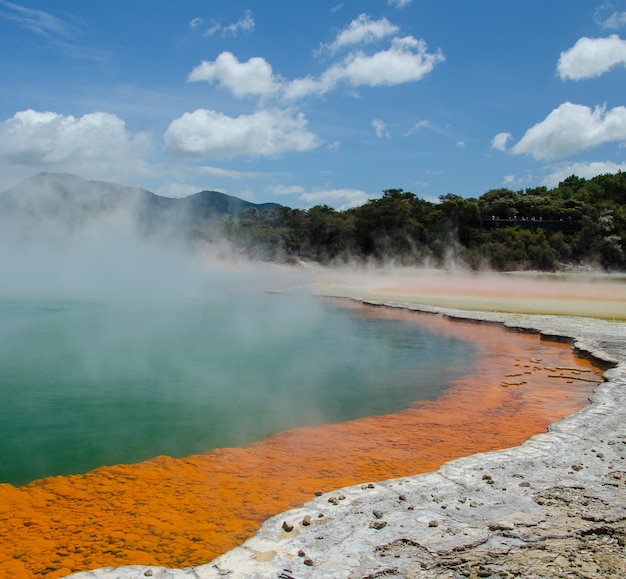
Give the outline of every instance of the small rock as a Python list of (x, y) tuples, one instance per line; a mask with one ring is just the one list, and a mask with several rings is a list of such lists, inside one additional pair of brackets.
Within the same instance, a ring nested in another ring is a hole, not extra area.
[(313, 560), (310, 557), (306, 556), (305, 556), (303, 561), (304, 565), (311, 566), (315, 565), (314, 564)]
[(373, 512), (374, 518), (381, 519), (383, 516), (383, 512), (377, 509), (373, 510)]
[(310, 515), (306, 515), (303, 519), (302, 524), (304, 526), (309, 526), (311, 523), (311, 519)]
[(298, 556), (301, 557), (305, 557), (306, 555), (306, 554), (301, 548), (298, 552)]
[(575, 464), (571, 466), (572, 470), (577, 471), (578, 471), (582, 470), (583, 466), (579, 464)]
[(370, 522), (369, 527), (374, 529), (379, 530), (387, 526), (387, 522), (378, 520), (379, 521), (374, 521)]
[(284, 521), (282, 525), (282, 529), (287, 532), (291, 532), (293, 529), (293, 525), (292, 525), (286, 521)]
[(520, 485), (518, 486), (523, 487), (530, 487), (531, 485), (528, 481), (524, 481), (518, 484)]
[(403, 501), (407, 501), (407, 497), (405, 495), (401, 494), (400, 496), (399, 494), (398, 500)]
[(313, 494), (317, 497), (322, 496), (323, 494), (323, 492), (321, 491), (317, 491)]
[(342, 494), (338, 496), (338, 500), (340, 500), (341, 501), (346, 499), (345, 495)]
[(144, 576), (149, 577), (153, 576), (153, 574), (152, 570), (149, 569), (144, 572)]
[(328, 500), (328, 502), (334, 505), (337, 505), (338, 503), (338, 499), (335, 497), (330, 497)]
[(435, 520), (430, 520), (428, 524), (429, 527), (438, 527), (438, 522)]

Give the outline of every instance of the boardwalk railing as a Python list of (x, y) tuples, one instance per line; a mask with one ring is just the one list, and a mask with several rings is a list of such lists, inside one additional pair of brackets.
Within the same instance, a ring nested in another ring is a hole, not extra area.
[(568, 220), (547, 220), (534, 218), (513, 218), (509, 219), (491, 218), (485, 218), (483, 221), (483, 227), (487, 229), (494, 229), (515, 227), (525, 229), (542, 229), (546, 231), (553, 231), (574, 232), (578, 230), (580, 224), (576, 221)]

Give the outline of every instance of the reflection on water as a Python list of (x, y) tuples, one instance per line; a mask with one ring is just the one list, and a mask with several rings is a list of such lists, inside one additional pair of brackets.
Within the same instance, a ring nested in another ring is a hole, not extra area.
[(137, 462), (158, 455), (185, 456), (220, 447), (243, 445), (295, 426), (339, 422), (363, 416), (397, 411), (417, 400), (434, 398), (443, 386), (471, 367), (475, 346), (408, 322), (360, 317), (335, 304), (300, 295), (236, 294), (206, 299), (147, 302), (0, 302), (0, 481), (21, 484), (50, 475), (85, 472), (100, 465)]

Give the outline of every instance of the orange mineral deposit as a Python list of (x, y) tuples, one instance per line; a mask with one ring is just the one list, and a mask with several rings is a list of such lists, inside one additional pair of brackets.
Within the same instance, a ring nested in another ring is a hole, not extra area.
[(160, 457), (138, 464), (103, 467), (83, 475), (47, 478), (19, 488), (6, 484), (0, 485), (0, 577), (4, 579), (59, 578), (76, 571), (129, 564), (156, 565), (177, 567), (203, 564), (248, 539), (266, 518), (311, 499), (316, 491), (328, 491), (344, 486), (433, 471), (445, 462), (465, 455), (518, 445), (556, 420), (585, 406), (594, 385), (601, 381), (600, 370), (589, 361), (575, 357), (569, 344), (546, 342), (537, 335), (510, 331), (491, 325), (449, 321), (439, 316), (351, 303), (358, 315), (410, 320), (477, 344), (481, 354), (465, 376), (449, 385), (436, 400), (419, 402), (396, 414), (373, 416), (344, 423), (289, 430), (243, 448), (225, 448), (181, 459)]

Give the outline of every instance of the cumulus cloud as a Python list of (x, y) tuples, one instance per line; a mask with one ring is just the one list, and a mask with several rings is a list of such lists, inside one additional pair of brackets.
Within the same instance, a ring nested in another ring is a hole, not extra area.
[(294, 100), (312, 95), (322, 96), (337, 87), (340, 83), (345, 82), (353, 87), (368, 86), (373, 87), (386, 85), (391, 86), (420, 80), (434, 69), (437, 64), (446, 59), (440, 51), (429, 53), (425, 42), (410, 36), (400, 38), (393, 38), (391, 48), (368, 55), (359, 50), (351, 53), (340, 62), (330, 67), (317, 79), (310, 76), (292, 81), (284, 88), (284, 97), (288, 100)]
[[(271, 65), (263, 57), (254, 57), (242, 63), (230, 52), (222, 52), (215, 61), (204, 61), (187, 76), (190, 82), (203, 81), (218, 83), (220, 87), (228, 89), (238, 98), (249, 96), (267, 97), (276, 96), (289, 103), (310, 96), (323, 96), (344, 82), (353, 87), (368, 86), (389, 86), (418, 81), (431, 72), (436, 65), (445, 60), (441, 50), (429, 54), (425, 41), (409, 36), (392, 38), (391, 45), (388, 49), (368, 54), (360, 49), (354, 50), (330, 66), (319, 77), (309, 75), (291, 80), (286, 80), (273, 72)], [(340, 48), (366, 44), (395, 34), (399, 28), (384, 18), (373, 22), (367, 15), (362, 14), (337, 36), (334, 42), (323, 47), (332, 54)]]
[(370, 199), (370, 195), (362, 190), (352, 189), (331, 189), (314, 192), (301, 194), (299, 199), (311, 206), (325, 204), (334, 207), (340, 211), (359, 206), (364, 204)]
[(73, 172), (81, 172), (92, 177), (119, 175), (140, 169), (142, 164), (141, 158), (150, 148), (150, 136), (146, 133), (132, 133), (127, 129), (123, 120), (114, 115), (102, 112), (89, 113), (81, 117), (67, 116), (52, 112), (41, 112), (29, 109), (17, 113), (12, 117), (0, 123), (0, 161), (30, 167), (39, 170), (67, 170)]
[(606, 38), (593, 38), (583, 37), (579, 39), (573, 47), (561, 53), (557, 66), (557, 72), (562, 80), (579, 80), (597, 77), (609, 71), (617, 65), (626, 64), (626, 42), (614, 34)]
[(279, 88), (281, 82), (279, 78), (274, 76), (271, 65), (264, 59), (260, 57), (254, 57), (245, 62), (241, 62), (230, 52), (222, 52), (215, 61), (204, 61), (192, 70), (188, 77), (188, 82), (206, 81), (210, 83), (216, 82), (222, 87), (228, 89), (238, 98), (249, 96), (267, 96), (276, 92)]
[(563, 180), (572, 175), (576, 175), (583, 178), (589, 179), (599, 175), (610, 173), (616, 173), (620, 171), (626, 172), (626, 163), (602, 162), (589, 162), (585, 163), (574, 163), (560, 166), (553, 169), (544, 179), (543, 184), (549, 187), (555, 187)]
[(345, 29), (340, 32), (332, 43), (328, 44), (322, 44), (319, 51), (327, 51), (333, 54), (339, 50), (348, 46), (367, 44), (395, 34), (398, 30), (398, 26), (392, 24), (384, 17), (373, 22), (367, 14), (361, 14), (356, 18)]
[(166, 152), (179, 156), (205, 156), (226, 158), (241, 155), (272, 157), (285, 152), (310, 150), (320, 145), (320, 139), (307, 129), (307, 122), (303, 114), (279, 110), (265, 110), (233, 118), (213, 110), (199, 109), (191, 113), (186, 113), (171, 122), (164, 136)]
[(546, 119), (528, 129), (520, 141), (511, 149), (514, 154), (530, 154), (536, 159), (547, 159), (561, 157), (608, 142), (626, 140), (626, 107), (621, 106), (608, 110), (604, 107), (597, 107), (593, 109), (589, 107), (566, 102), (550, 113)]
[(507, 132), (501, 132), (496, 135), (492, 140), (491, 144), (491, 148), (495, 150), (502, 151), (506, 151), (508, 142), (513, 138), (511, 134)]
[(385, 122), (380, 119), (374, 119), (371, 124), (374, 129), (376, 133), (377, 138), (381, 139), (384, 138), (390, 139), (390, 133), (387, 131)]

